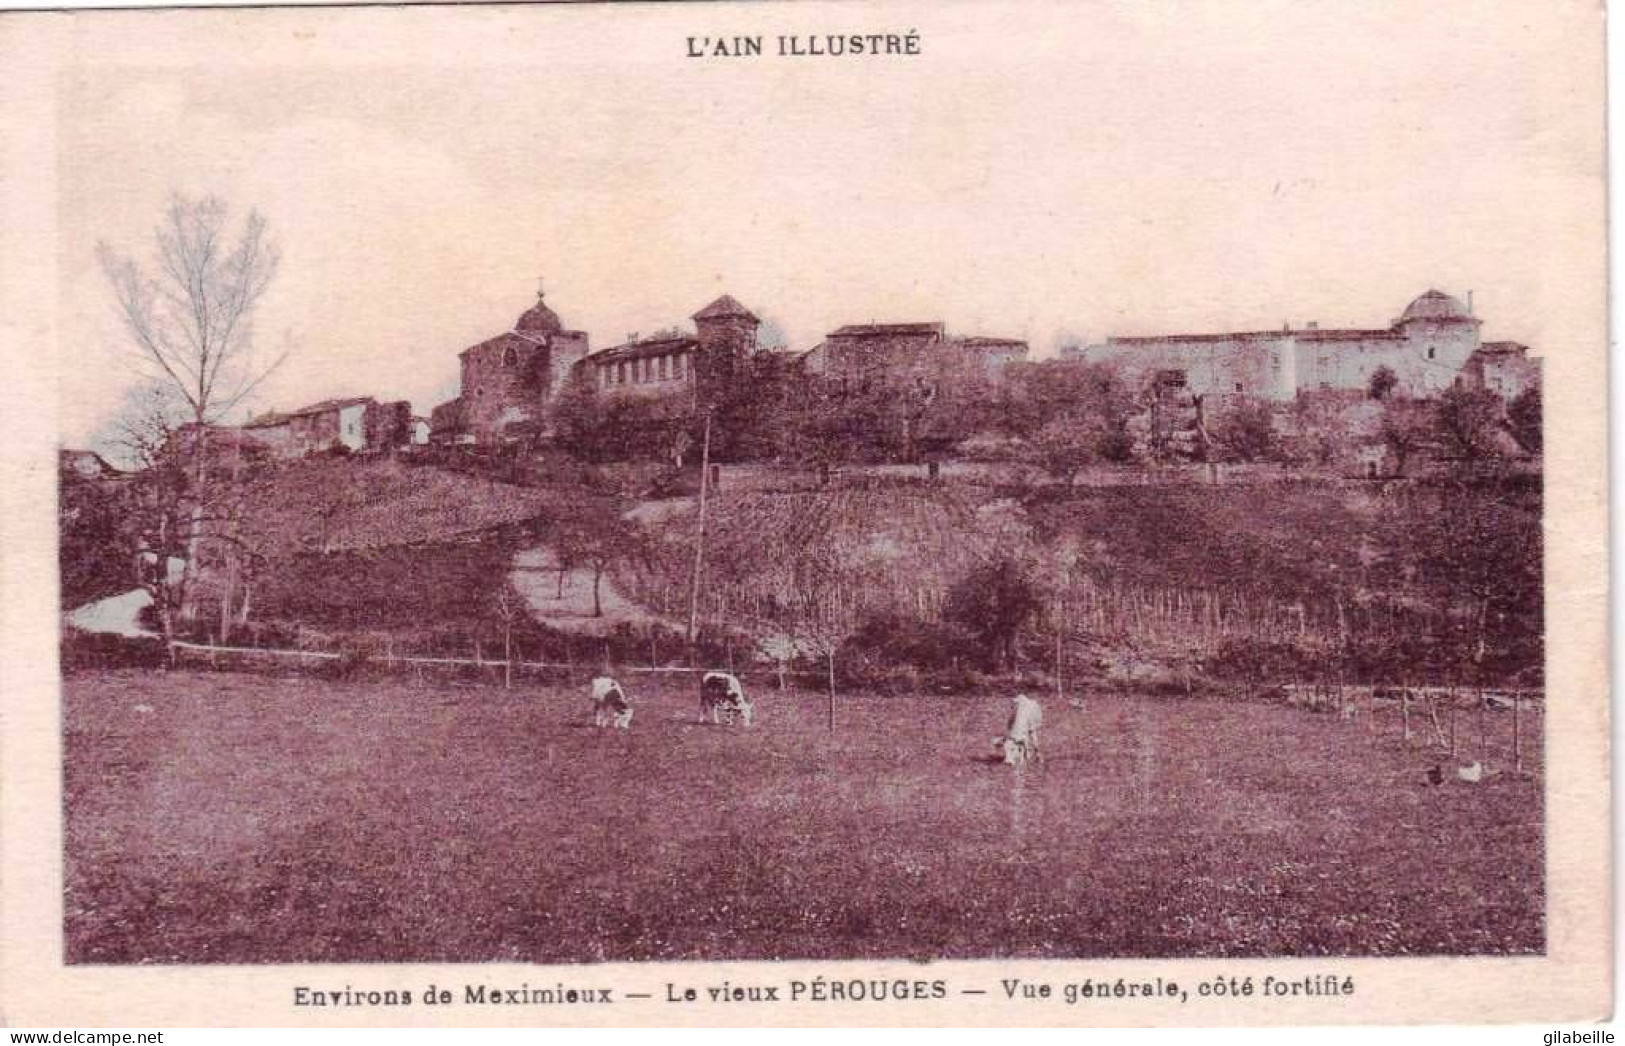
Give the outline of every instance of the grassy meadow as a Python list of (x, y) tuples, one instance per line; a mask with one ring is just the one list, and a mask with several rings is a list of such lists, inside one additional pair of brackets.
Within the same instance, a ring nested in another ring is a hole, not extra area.
[(1085, 707), (1046, 696), (1045, 761), (1020, 773), (990, 760), (1009, 695), (954, 698), (840, 696), (831, 733), (823, 695), (746, 680), (759, 705), (754, 729), (701, 726), (688, 682), (628, 675), (637, 717), (629, 733), (592, 729), (584, 686), (331, 681), (228, 673), (95, 671), (64, 678), (67, 960), (78, 964), (512, 960), (543, 963), (678, 959), (1233, 956), (1541, 953), (1545, 944), (1540, 781), (1505, 773), (1478, 784), (1425, 782), (1435, 755), (1405, 747), (1391, 731), (1258, 700), (1089, 693)]

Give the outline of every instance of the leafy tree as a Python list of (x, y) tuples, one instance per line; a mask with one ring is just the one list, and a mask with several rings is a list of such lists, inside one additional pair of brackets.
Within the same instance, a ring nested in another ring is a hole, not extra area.
[(637, 554), (641, 546), (636, 524), (625, 519), (619, 499), (595, 491), (580, 489), (568, 498), (558, 520), (554, 540), (559, 561), (586, 566), (592, 573), (594, 617), (602, 617), (601, 586), (603, 578), (613, 566)]
[(731, 461), (765, 460), (780, 456), (784, 443), (785, 415), (789, 404), (803, 391), (799, 375), (788, 354), (761, 350), (740, 361), (727, 385), (719, 391), (715, 401), (712, 438), (712, 460)]
[(1063, 415), (1050, 420), (1030, 440), (1031, 453), (1035, 461), (1054, 479), (1070, 488), (1074, 482), (1077, 473), (1100, 458), (1100, 434), (1086, 419)]
[(1248, 399), (1237, 404), (1220, 416), (1213, 428), (1212, 436), (1215, 447), (1222, 458), (1234, 461), (1254, 461), (1266, 459), (1274, 453), (1276, 441), (1273, 408), (1264, 401)]
[(70, 467), (60, 469), (58, 499), (60, 596), (65, 609), (96, 599), (128, 591), (133, 585), (128, 559), (129, 553), (122, 541), (122, 529), (129, 512), (124, 491), (127, 484), (83, 477)]
[(825, 379), (806, 384), (800, 394), (787, 400), (780, 414), (780, 447), (785, 460), (822, 469), (843, 463), (896, 459), (903, 451), (904, 407), (889, 385), (853, 380), (842, 382)]
[(1439, 397), (1435, 418), (1436, 431), (1442, 451), (1448, 456), (1462, 461), (1475, 462), (1496, 457), (1500, 452), (1499, 436), (1504, 410), (1503, 402), (1493, 391), (1454, 385)]
[(576, 369), (566, 381), (553, 408), (553, 428), (555, 441), (559, 447), (580, 460), (593, 460), (601, 450), (601, 435), (602, 399), (588, 367), (583, 366)]
[[(1134, 393), (1122, 380), (1116, 368), (1109, 364), (1053, 359), (1036, 363), (1011, 365), (1006, 371), (1002, 426), (1008, 436), (1030, 439), (1047, 425), (1061, 416), (1088, 417), (1096, 434), (1125, 434), (1129, 418), (1139, 409)], [(1109, 451), (1114, 461), (1126, 450), (1126, 439), (1114, 438), (1100, 449)]]
[(1419, 514), (1420, 521), (1406, 537), (1414, 543), (1421, 570), (1418, 580), (1430, 592), (1444, 592), (1452, 628), (1450, 636), (1456, 657), (1481, 672), (1494, 663), (1529, 662), (1530, 656), (1520, 648), (1543, 635), (1541, 522), (1539, 500), (1512, 480), (1501, 479), (1488, 482), (1448, 482), (1427, 496), (1434, 500), (1433, 510)]
[(1543, 448), (1543, 438), (1542, 431), (1543, 413), (1542, 394), (1539, 386), (1531, 386), (1514, 398), (1508, 408), (1508, 418), (1512, 434), (1521, 449), (1531, 455), (1541, 455)]
[(944, 608), (944, 619), (961, 627), (975, 639), (987, 664), (995, 670), (1014, 665), (1018, 635), (1025, 622), (1042, 607), (1040, 590), (1021, 563), (1011, 557), (1001, 557), (975, 568), (950, 590)]
[(1428, 406), (1423, 402), (1400, 396), (1385, 400), (1379, 431), (1379, 435), (1394, 463), (1395, 476), (1404, 476), (1409, 461), (1430, 444), (1433, 436), (1433, 419)]
[(1398, 384), (1398, 376), (1388, 365), (1381, 365), (1370, 376), (1368, 388), (1370, 398), (1381, 401), (1387, 399), (1393, 392)]

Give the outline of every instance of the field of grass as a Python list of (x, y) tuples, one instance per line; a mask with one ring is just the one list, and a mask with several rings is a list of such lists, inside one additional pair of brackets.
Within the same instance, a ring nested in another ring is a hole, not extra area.
[(986, 760), (1006, 709), (1003, 698), (841, 698), (831, 734), (822, 695), (754, 686), (759, 721), (752, 730), (698, 725), (688, 685), (628, 677), (637, 719), (628, 734), (590, 728), (584, 685), (543, 688), (332, 682), (221, 673), (109, 671), (65, 678), (66, 945), (72, 963), (179, 963), (508, 960), (546, 962), (671, 959), (1354, 955), (1528, 953), (1545, 948), (1541, 784), (1507, 774), (1479, 784), (1426, 785), (1421, 769), (1434, 760), (1344, 721), (1259, 702), (1098, 694), (1084, 708), (1046, 700), (1045, 763), (1019, 773)]

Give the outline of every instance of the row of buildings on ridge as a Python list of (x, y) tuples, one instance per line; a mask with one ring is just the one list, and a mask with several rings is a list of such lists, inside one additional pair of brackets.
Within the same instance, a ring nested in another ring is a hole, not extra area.
[(1539, 381), (1539, 362), (1522, 343), (1482, 341), (1481, 322), (1468, 304), (1432, 288), (1411, 301), (1397, 318), (1383, 328), (1329, 329), (1312, 322), (1296, 330), (1289, 323), (1277, 331), (1171, 334), (1107, 338), (1106, 342), (1063, 350), (1063, 357), (1116, 365), (1128, 380), (1179, 388), (1200, 396), (1242, 395), (1273, 401), (1290, 401), (1305, 393), (1367, 390), (1377, 370), (1385, 368), (1395, 376), (1398, 390), (1415, 397), (1431, 397), (1455, 385), (1489, 389), (1509, 400)]
[[(785, 352), (787, 361), (808, 376), (867, 386), (940, 389), (978, 383), (996, 387), (1011, 365), (1028, 361), (1029, 346), (1023, 339), (954, 335), (940, 322), (845, 325), (830, 332), (817, 346), (799, 353), (759, 346), (760, 318), (726, 293), (692, 315), (693, 333), (675, 329), (592, 352), (587, 332), (569, 329), (541, 293), (510, 329), (461, 351), (459, 396), (435, 407), (428, 418), (414, 416), (408, 403), (357, 397), (324, 401), (292, 412), (261, 414), (239, 430), (277, 456), (293, 457), (341, 447), (356, 452), (421, 444), (490, 445), (547, 435), (558, 398), (571, 380), (585, 381), (604, 399), (697, 397), (714, 383), (735, 380), (741, 362), (761, 351)], [(1540, 381), (1540, 361), (1518, 342), (1484, 342), (1471, 305), (1434, 289), (1417, 296), (1386, 328), (1322, 329), (1315, 324), (1272, 331), (1125, 336), (1062, 350), (1062, 358), (1110, 365), (1139, 388), (1173, 389), (1195, 397), (1245, 396), (1283, 403), (1314, 392), (1364, 392), (1379, 369), (1392, 371), (1399, 390), (1415, 397), (1432, 396), (1456, 384), (1491, 390), (1509, 400)]]
[(848, 325), (831, 332), (818, 346), (801, 353), (759, 345), (761, 318), (730, 295), (724, 294), (692, 315), (693, 333), (675, 329), (644, 338), (633, 336), (613, 346), (591, 353), (586, 333), (567, 329), (539, 292), (537, 303), (519, 317), (513, 329), (460, 352), (460, 396), (433, 409), (430, 441), (449, 444), (488, 444), (546, 434), (552, 407), (570, 379), (578, 375), (605, 399), (684, 397), (697, 401), (717, 384), (737, 379), (743, 362), (759, 352), (778, 352), (807, 375), (865, 382), (949, 383), (976, 380), (997, 383), (1007, 365), (1027, 359), (1028, 344), (1018, 339), (952, 335), (942, 322)]

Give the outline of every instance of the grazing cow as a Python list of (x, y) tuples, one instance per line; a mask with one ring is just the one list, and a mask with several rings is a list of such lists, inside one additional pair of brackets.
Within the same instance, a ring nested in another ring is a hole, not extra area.
[(994, 747), (1003, 751), (1005, 764), (1018, 767), (1040, 757), (1039, 735), (1042, 722), (1042, 710), (1038, 702), (1022, 694), (1013, 699), (1011, 716), (1004, 735), (994, 740)]
[(607, 675), (593, 678), (591, 685), (591, 697), (594, 715), (594, 725), (598, 727), (614, 726), (619, 729), (629, 729), (634, 712), (629, 699), (617, 681)]
[(735, 713), (742, 718), (744, 727), (752, 726), (754, 706), (746, 699), (741, 683), (733, 674), (719, 671), (708, 671), (702, 676), (700, 702), (700, 721), (704, 723), (709, 715), (712, 724), (732, 723)]

